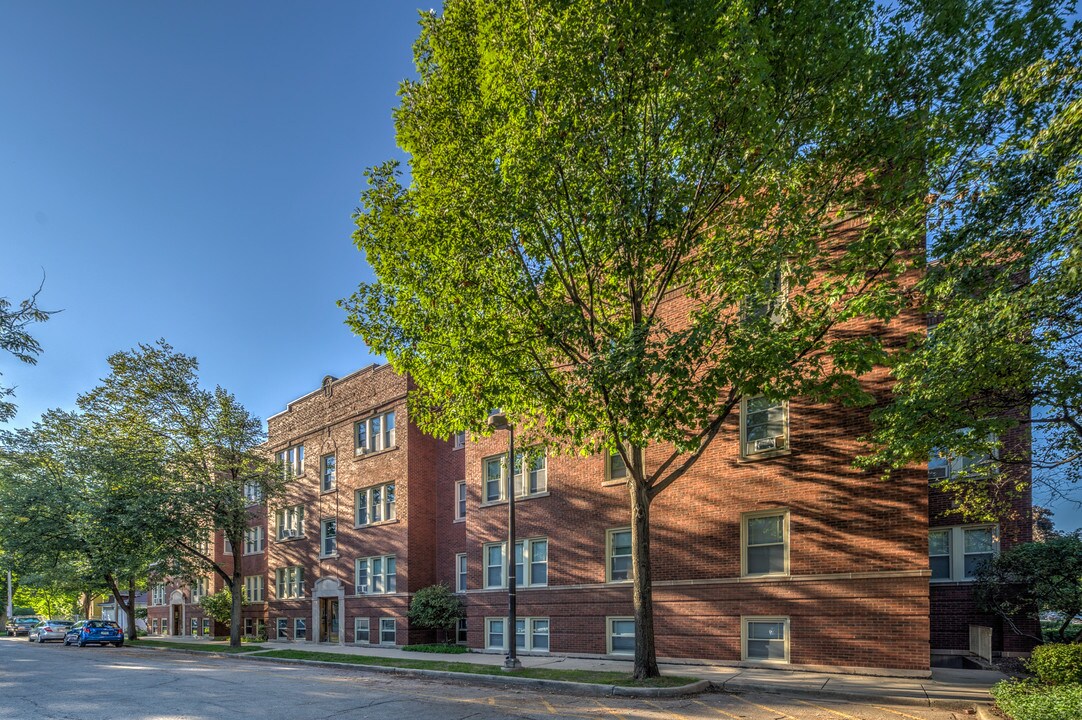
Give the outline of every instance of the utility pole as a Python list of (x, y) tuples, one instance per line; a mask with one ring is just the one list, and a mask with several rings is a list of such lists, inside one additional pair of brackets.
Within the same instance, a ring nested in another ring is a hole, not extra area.
[(6, 616), (9, 623), (13, 614), (12, 582), (12, 577), (10, 569), (7, 572), (7, 593)]

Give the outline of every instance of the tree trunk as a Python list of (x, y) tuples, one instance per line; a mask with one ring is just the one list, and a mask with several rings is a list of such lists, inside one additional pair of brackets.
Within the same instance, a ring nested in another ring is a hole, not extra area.
[[(659, 676), (654, 640), (654, 625), (652, 595), (652, 573), (650, 559), (650, 500), (645, 482), (633, 477), (629, 482), (631, 506), (631, 517), (633, 589), (636, 640), (635, 645), (634, 678), (640, 680)], [(641, 455), (636, 447), (634, 463), (641, 464)], [(641, 477), (643, 473), (639, 470), (631, 474)]]
[(88, 591), (83, 595), (81, 608), (82, 610), (82, 615), (84, 619), (89, 619), (89, 614), (93, 599), (93, 592)]
[(128, 627), (126, 631), (129, 640), (136, 639), (134, 609), (135, 581), (134, 577), (130, 578), (129, 587), (131, 593), (126, 603), (115, 579), (110, 573), (104, 577), (113, 593), (115, 602), (118, 607), (126, 612), (128, 619)]
[(243, 536), (231, 538), (230, 542), (233, 544), (233, 565), (231, 585), (230, 590), (231, 594), (230, 647), (240, 647), (241, 643), (242, 603), (243, 599), (241, 589), (243, 587), (242, 566), (241, 562), (243, 545)]
[(129, 589), (127, 615), (128, 623), (127, 636), (129, 640), (134, 640), (137, 638), (136, 607), (136, 581), (133, 575), (129, 580)]

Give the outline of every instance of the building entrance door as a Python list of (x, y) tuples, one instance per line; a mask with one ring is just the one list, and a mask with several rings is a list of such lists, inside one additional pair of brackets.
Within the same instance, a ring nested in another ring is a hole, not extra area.
[(172, 630), (170, 634), (177, 636), (183, 635), (182, 634), (181, 606), (177, 605), (171, 605), (172, 613), (172, 620), (171, 624)]
[(337, 598), (322, 598), (320, 601), (321, 605), (320, 610), (320, 633), (319, 642), (339, 643), (339, 602)]

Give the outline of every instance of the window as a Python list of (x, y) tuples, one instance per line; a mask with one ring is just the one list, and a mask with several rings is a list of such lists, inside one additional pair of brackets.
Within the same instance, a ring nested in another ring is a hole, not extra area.
[(380, 618), (380, 644), (385, 645), (392, 645), (396, 644), (396, 622), (394, 618)]
[[(534, 617), (518, 617), (515, 624), (515, 641), (517, 650), (531, 652), (549, 652), (549, 619)], [(486, 637), (485, 649), (504, 651), (508, 651), (506, 630), (507, 626), (507, 618), (503, 617), (485, 619)], [(459, 623), (460, 642), (465, 644), (465, 620)]]
[(789, 619), (785, 617), (769, 618), (761, 617), (743, 618), (742, 630), (743, 659), (747, 661), (766, 662), (789, 662)]
[(774, 326), (784, 321), (789, 290), (787, 263), (780, 261), (772, 268), (767, 268), (765, 275), (758, 280), (741, 305), (741, 316), (744, 323), (752, 324), (765, 318)]
[(355, 593), (360, 594), (378, 594), (393, 593), (397, 592), (396, 571), (396, 558), (392, 555), (357, 559), (355, 570)]
[(623, 582), (632, 580), (632, 551), (631, 532), (630, 528), (609, 530), (607, 534), (607, 582)]
[(151, 603), (153, 605), (165, 605), (165, 593), (166, 589), (164, 584), (157, 584), (153, 587)]
[(505, 650), (507, 647), (505, 641), (505, 634), (506, 620), (503, 618), (486, 618), (486, 641), (485, 645), (486, 649), (499, 650)]
[(159, 623), (158, 619), (153, 619), (151, 625), (151, 633), (155, 635), (159, 634)]
[(467, 489), (465, 480), (455, 482), (455, 520), (460, 521), (464, 520), (466, 516)]
[(788, 570), (788, 511), (769, 510), (755, 513), (747, 513), (742, 516), (741, 536), (743, 549), (742, 566), (742, 575), (786, 574)]
[(276, 629), (277, 631), (276, 638), (280, 640), (288, 640), (288, 618), (278, 618), (276, 621)]
[(191, 620), (191, 635), (196, 637), (199, 633), (199, 620), (193, 617)]
[(607, 634), (608, 654), (633, 655), (635, 650), (635, 622), (633, 617), (608, 617), (607, 622), (608, 627)]
[[(548, 554), (547, 539), (540, 538), (520, 541), (515, 543), (515, 565), (516, 587), (547, 586)], [(485, 569), (485, 588), (502, 588), (507, 586), (507, 570), (505, 553), (506, 543), (492, 543), (484, 545)]]
[(354, 643), (370, 643), (370, 623), (369, 618), (356, 617), (354, 621)]
[(297, 505), (277, 510), (276, 514), (277, 540), (285, 540), (298, 537), (303, 537), (304, 505)]
[(466, 431), (461, 431), (454, 434), (452, 438), (453, 448), (455, 450), (461, 449), (465, 447), (466, 435)]
[(467, 630), (468, 624), (466, 618), (461, 618), (457, 621), (456, 634), (456, 643), (462, 645), (468, 644), (467, 639)]
[(232, 543), (228, 538), (223, 538), (223, 550), (224, 554), (228, 555), (232, 555), (234, 551)]
[(356, 422), (354, 427), (355, 437), (355, 452), (359, 455), (371, 453), (396, 447), (395, 424), (395, 413), (392, 411)]
[(320, 554), (324, 557), (336, 555), (337, 550), (336, 527), (336, 519), (323, 519), (320, 524), (321, 543), (320, 548)]
[(931, 571), (931, 581), (973, 581), (980, 566), (996, 555), (999, 550), (998, 526), (993, 525), (938, 528), (929, 531), (929, 564)]
[(244, 554), (247, 555), (263, 553), (264, 547), (264, 530), (262, 526), (249, 527), (245, 532), (245, 543)]
[(254, 633), (254, 619), (250, 617), (245, 617), (244, 622), (243, 631), (245, 636), (251, 637)]
[(283, 474), (286, 479), (295, 476), (301, 476), (304, 472), (304, 449), (303, 445), (288, 448), (276, 454), (276, 459), (283, 470)]
[[(243, 489), (245, 498), (249, 504), (253, 504), (262, 502), (263, 496), (262, 488), (259, 482), (246, 482)], [(278, 462), (283, 462), (280, 458)]]
[(305, 640), (307, 636), (306, 627), (306, 618), (302, 617), (298, 617), (294, 619), (294, 640)]
[(201, 577), (193, 580), (191, 587), (191, 603), (197, 603), (208, 594), (208, 579), (205, 577)]
[(327, 492), (336, 488), (336, 456), (333, 454), (323, 455), (321, 462), (321, 491)]
[[(530, 452), (516, 453), (516, 465), (514, 479), (516, 498), (544, 494), (547, 490), (547, 463), (545, 454), (536, 455)], [(503, 454), (483, 459), (483, 496), (486, 503), (498, 502), (506, 500), (507, 479), (505, 467), (507, 458), (507, 454)]]
[(609, 455), (606, 468), (606, 481), (612, 482), (624, 480), (628, 477), (628, 469), (621, 455), (617, 452)]
[(210, 618), (203, 617), (202, 622), (202, 634), (205, 636), (210, 634)]
[[(998, 453), (994, 448), (991, 452), (965, 456), (953, 456), (941, 449), (933, 449), (928, 461), (928, 476), (930, 482), (944, 481), (952, 478), (961, 479), (983, 477), (996, 470), (995, 462), (998, 458)], [(997, 440), (996, 435), (989, 435), (986, 439), (989, 443), (994, 445)], [(967, 435), (973, 431), (964, 428), (961, 433)]]
[(462, 593), (467, 591), (467, 555), (463, 552), (456, 555), (456, 592)]
[(789, 424), (788, 415), (788, 400), (771, 400), (761, 396), (742, 399), (740, 417), (741, 453), (743, 458), (764, 457), (788, 449)]
[(304, 591), (304, 571), (302, 567), (295, 566), (275, 570), (276, 599), (286, 599), (303, 597)]
[(264, 579), (262, 575), (244, 576), (244, 585), (247, 601), (250, 603), (260, 603), (264, 601)]
[(356, 511), (356, 526), (363, 526), (396, 520), (396, 499), (394, 482), (358, 490), (355, 497)]

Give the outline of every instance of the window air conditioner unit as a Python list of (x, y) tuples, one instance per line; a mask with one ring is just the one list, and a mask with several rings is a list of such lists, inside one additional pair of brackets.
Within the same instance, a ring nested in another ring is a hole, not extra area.
[(948, 476), (948, 467), (945, 465), (928, 469), (928, 476), (929, 480), (945, 480)]
[(754, 441), (754, 452), (760, 452), (778, 449), (784, 446), (784, 436), (777, 437), (763, 438)]
[(287, 536), (290, 537), (296, 537), (297, 535), (297, 530), (292, 528), (291, 528), (287, 530)]

